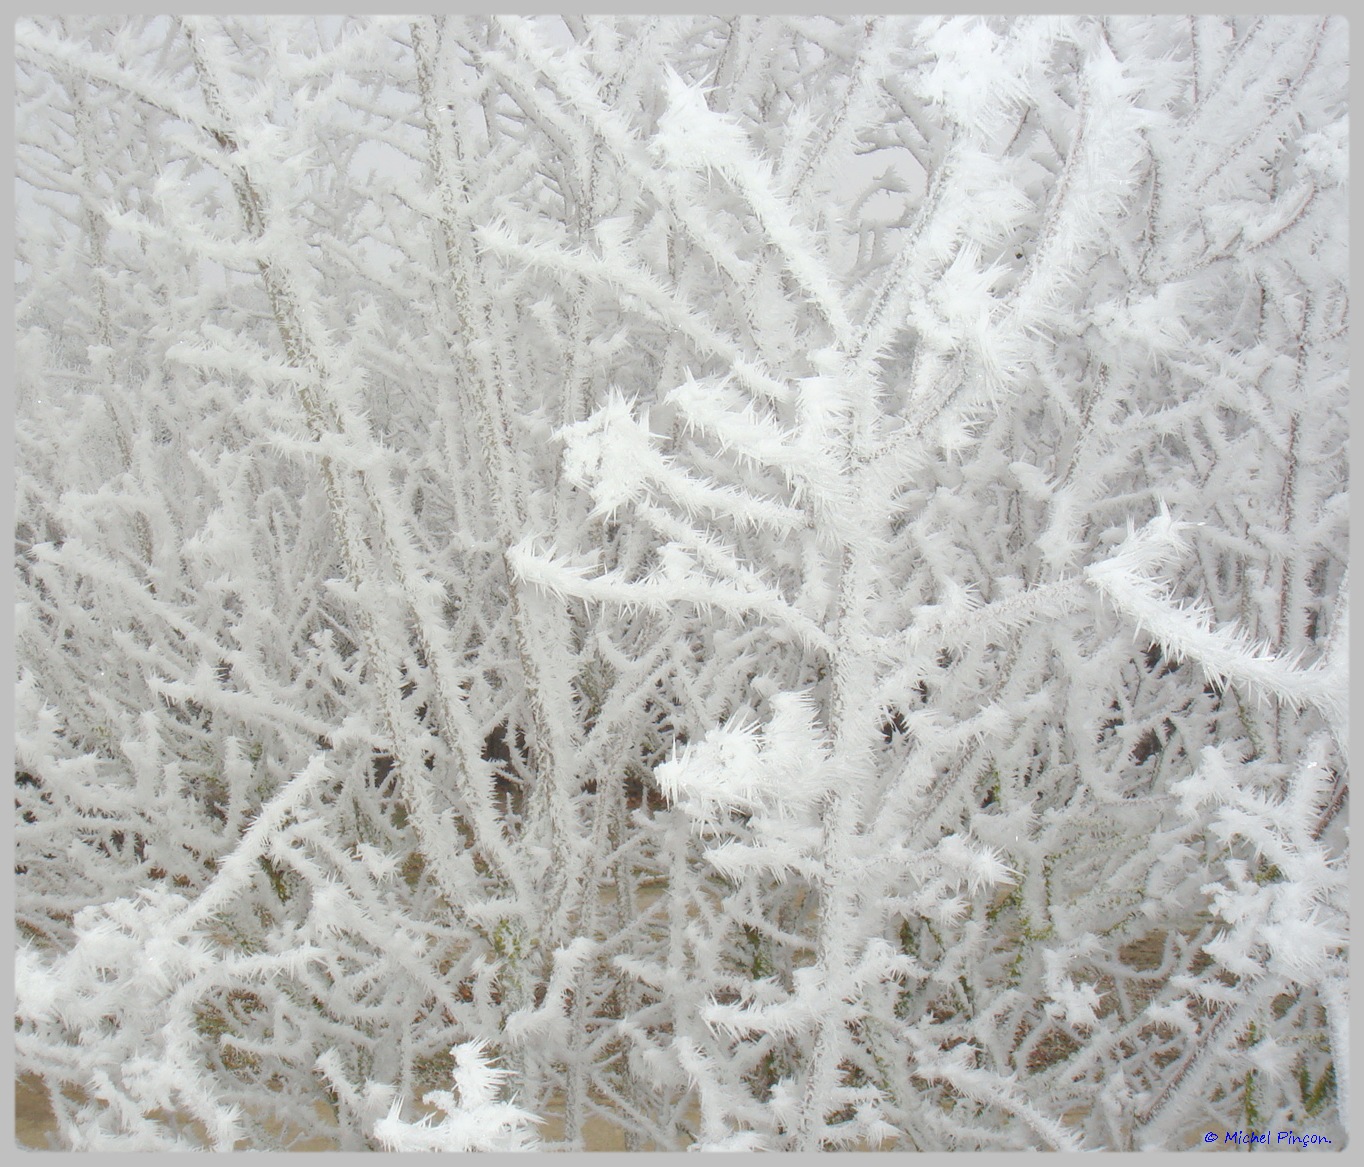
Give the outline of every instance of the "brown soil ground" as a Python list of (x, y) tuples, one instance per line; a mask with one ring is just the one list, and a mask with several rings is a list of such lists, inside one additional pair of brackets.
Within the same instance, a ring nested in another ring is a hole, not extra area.
[[(53, 1149), (48, 1139), (56, 1134), (56, 1124), (46, 1091), (40, 1079), (33, 1075), (22, 1075), (15, 1080), (16, 1143), (21, 1148), (42, 1150)], [(624, 1134), (620, 1129), (600, 1117), (590, 1117), (584, 1125), (585, 1150), (592, 1151), (625, 1151)], [(318, 1137), (303, 1141), (290, 1149), (296, 1151), (328, 1151), (338, 1149), (333, 1139)], [(553, 1141), (562, 1137), (562, 1119), (549, 1118), (537, 1132), (544, 1141)]]
[[(55, 1134), (56, 1126), (46, 1091), (40, 1079), (32, 1075), (22, 1075), (15, 1080), (16, 1143), (21, 1147), (44, 1150), (50, 1149), (49, 1137)], [(592, 1117), (584, 1124), (585, 1148), (589, 1151), (616, 1151), (625, 1149), (624, 1134), (620, 1129), (601, 1117)], [(1123, 953), (1126, 960), (1137, 967), (1150, 967), (1159, 963), (1163, 940), (1161, 934), (1153, 934), (1128, 946)], [(552, 1142), (562, 1137), (562, 1120), (550, 1116), (538, 1132), (544, 1140)], [(306, 1151), (323, 1151), (337, 1149), (332, 1139), (317, 1137), (298, 1144), (292, 1149)], [(1066, 1121), (1075, 1121), (1081, 1116), (1077, 1113), (1066, 1116)], [(650, 902), (656, 897), (656, 893), (644, 897)]]

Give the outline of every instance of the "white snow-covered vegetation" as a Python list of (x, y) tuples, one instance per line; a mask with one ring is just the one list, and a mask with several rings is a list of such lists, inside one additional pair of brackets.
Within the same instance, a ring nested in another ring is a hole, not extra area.
[(89, 1150), (267, 1149), (328, 1134), (349, 1150), (573, 1149), (604, 1119), (635, 1149), (1183, 1149), (1209, 1132), (1292, 1131), (1344, 1141), (1347, 1096), (1347, 39), (1335, 17), (556, 17), (316, 18), (39, 16), (17, 21), (16, 1042), (18, 1068), (50, 1090), (60, 1147)]

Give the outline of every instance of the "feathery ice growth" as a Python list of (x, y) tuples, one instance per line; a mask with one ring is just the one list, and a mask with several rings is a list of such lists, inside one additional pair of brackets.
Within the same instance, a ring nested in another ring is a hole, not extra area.
[(577, 1149), (605, 1121), (634, 1150), (1185, 1149), (1211, 1133), (1286, 1131), (1343, 1145), (1349, 1103), (1345, 798), (1348, 780), (1348, 35), (1339, 17), (243, 17), (27, 16), (16, 23), (16, 1048), (19, 1071), (49, 1090), (57, 1147), (78, 1150), (274, 1149), (327, 1137), (344, 1150)]

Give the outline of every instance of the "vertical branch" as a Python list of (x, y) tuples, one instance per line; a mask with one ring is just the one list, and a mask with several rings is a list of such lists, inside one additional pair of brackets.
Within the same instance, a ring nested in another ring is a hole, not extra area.
[[(412, 36), (432, 171), (441, 207), (439, 227), (448, 264), (451, 323), (463, 357), (463, 373), (455, 387), (482, 434), (494, 519), (504, 553), (520, 538), (529, 517), (506, 412), (498, 344), (503, 332), (496, 306), (487, 290), (482, 263), (474, 252), (474, 224), (470, 212), (471, 194), (447, 77), (448, 41), (443, 41), (444, 22), (435, 20), (413, 23)], [(575, 887), (582, 870), (582, 836), (572, 798), (578, 784), (574, 762), (576, 718), (567, 669), (571, 655), (566, 610), (522, 585), (504, 564), (518, 653), (534, 730), (530, 744), (535, 774), (534, 819), (547, 825), (549, 838), (548, 896), (541, 916), (550, 940), (566, 934), (569, 892)]]
[[(444, 659), (442, 622), (425, 580), (419, 580), (401, 517), (394, 510), (392, 489), (381, 462), (373, 461), (358, 483), (326, 453), (320, 459), (327, 495), (351, 583), (363, 595), (374, 566), (361, 529), (361, 508), (368, 504), (415, 617), (430, 666), (435, 670), (442, 723), (457, 742), (453, 752), (458, 789), (469, 809), (468, 824), (478, 845), (507, 888), (521, 887), (520, 867), (512, 858), (494, 817), (487, 786), (477, 780), (468, 743), (473, 737), (472, 727), (438, 662)], [(361, 623), (388, 736), (393, 743), (398, 768), (424, 848), (452, 903), (467, 903), (477, 898), (471, 885), (472, 865), (458, 861), (444, 841), (448, 836), (439, 823), (424, 774), (425, 765), (401, 702), (398, 679), (403, 669), (395, 648), (405, 639), (383, 606), (363, 605)], [(342, 413), (326, 394), (339, 380), (330, 346), (293, 291), (306, 283), (300, 270), (291, 270), (288, 253), (257, 260), (290, 364), (306, 375), (298, 381), (299, 398), (313, 443), (341, 434), (362, 449), (371, 444), (359, 421)], [(208, 56), (208, 43), (196, 24), (185, 27), (205, 102), (218, 128), (213, 133), (223, 153), (250, 239), (261, 241), (270, 227), (268, 199), (241, 159), (241, 141), (217, 71)], [(364, 502), (353, 497), (358, 486)]]

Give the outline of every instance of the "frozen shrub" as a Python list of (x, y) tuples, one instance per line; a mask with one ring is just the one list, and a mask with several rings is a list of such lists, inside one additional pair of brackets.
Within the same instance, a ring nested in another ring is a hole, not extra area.
[[(556, 1124), (547, 1148), (581, 1147), (589, 1117), (614, 1122), (628, 1146), (719, 1150), (1177, 1148), (1205, 1129), (1343, 1129), (1346, 1107), (1347, 470), (1347, 35), (1338, 17), (134, 18), (30, 17), (17, 22), (17, 877), (19, 1065), (53, 1088), (62, 1142), (73, 1147), (267, 1146), (329, 1133), (345, 1148), (522, 1146), (527, 1113)], [(408, 1124), (393, 1101), (427, 1096), (446, 1116)]]

